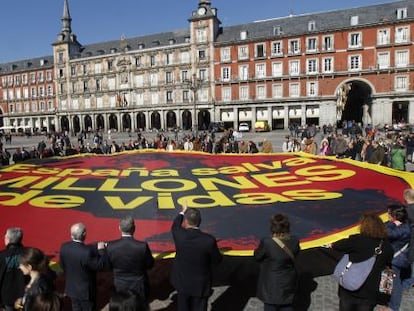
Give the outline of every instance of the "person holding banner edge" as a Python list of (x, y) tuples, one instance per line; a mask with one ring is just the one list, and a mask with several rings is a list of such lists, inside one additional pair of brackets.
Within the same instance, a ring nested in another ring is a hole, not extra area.
[(171, 229), (176, 249), (176, 253), (171, 273), (171, 283), (177, 291), (177, 297), (178, 311), (207, 311), (208, 299), (212, 292), (212, 266), (219, 264), (222, 260), (222, 256), (217, 245), (216, 239), (211, 235), (200, 230), (201, 214), (199, 210), (194, 208), (187, 208), (186, 202), (182, 205), (182, 210), (176, 217), (173, 222)]
[(386, 266), (390, 266), (393, 256), (393, 249), (387, 237), (387, 231), (385, 225), (379, 216), (374, 213), (367, 213), (362, 215), (360, 223), (360, 233), (338, 241), (331, 245), (332, 249), (340, 252), (344, 254), (349, 254), (350, 261), (355, 262), (360, 262), (368, 259), (374, 254), (375, 250), (382, 241), (381, 248), (381, 253), (376, 256), (376, 260), (374, 265), (364, 284), (357, 290), (351, 291), (339, 286), (338, 290), (339, 302), (339, 311), (372, 311), (378, 303), (383, 303), (379, 291), (379, 285), (382, 271)]
[(394, 311), (398, 311), (401, 304), (403, 287), (402, 283), (402, 279), (410, 275), (410, 263), (408, 257), (409, 248), (410, 244), (411, 232), (410, 224), (408, 222), (407, 209), (401, 205), (389, 205), (387, 208), (389, 220), (386, 224), (389, 239), (394, 251), (394, 255), (392, 261), (392, 268), (395, 274), (392, 292), (388, 306)]

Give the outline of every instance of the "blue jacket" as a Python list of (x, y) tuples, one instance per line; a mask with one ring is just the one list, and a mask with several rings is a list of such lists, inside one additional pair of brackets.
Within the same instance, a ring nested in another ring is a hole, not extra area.
[[(411, 228), (408, 223), (404, 223), (398, 226), (393, 223), (388, 221), (386, 224), (389, 240), (392, 246), (395, 253), (402, 249), (407, 243), (410, 243), (411, 233)], [(392, 265), (400, 268), (404, 268), (409, 267), (410, 263), (408, 259), (409, 247), (398, 256), (393, 258)]]

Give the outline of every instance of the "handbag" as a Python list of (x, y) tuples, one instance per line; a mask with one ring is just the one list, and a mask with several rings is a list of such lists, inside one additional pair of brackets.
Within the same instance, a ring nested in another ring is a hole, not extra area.
[(391, 295), (394, 283), (394, 278), (396, 277), (395, 273), (392, 268), (386, 267), (381, 273), (381, 277), (379, 285), (379, 292), (387, 295)]
[(382, 245), (383, 241), (381, 239), (379, 246), (375, 248), (373, 256), (364, 261), (358, 262), (353, 262), (349, 260), (349, 254), (345, 254), (338, 263), (335, 268), (333, 275), (334, 279), (338, 282), (340, 286), (348, 290), (353, 291), (357, 290), (364, 284), (374, 265), (376, 260), (376, 256), (382, 253)]
[[(391, 295), (396, 275), (393, 269), (389, 267), (386, 267), (385, 269), (381, 271), (381, 276), (379, 286), (379, 292), (386, 295)], [(394, 253), (393, 258), (396, 258), (401, 255), (408, 249), (410, 243), (406, 243), (401, 249)]]

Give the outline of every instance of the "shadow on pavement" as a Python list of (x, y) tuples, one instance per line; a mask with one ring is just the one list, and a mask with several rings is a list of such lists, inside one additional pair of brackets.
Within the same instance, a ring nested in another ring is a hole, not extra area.
[[(259, 265), (253, 257), (224, 256), (223, 262), (215, 269), (213, 275), (213, 287), (226, 287), (226, 290), (220, 292), (218, 296), (213, 300), (211, 310), (215, 311), (226, 310), (243, 310), (251, 298), (256, 296), (256, 284), (259, 271)], [(308, 310), (311, 303), (311, 293), (316, 290), (317, 284), (314, 280), (315, 277), (327, 275), (331, 274), (337, 261), (342, 255), (328, 249), (320, 247), (301, 251), (297, 259), (297, 268), (300, 274), (299, 287), (295, 303), (295, 311)], [(156, 310), (165, 311), (172, 311), (177, 309), (176, 300), (174, 289), (170, 283), (169, 277), (173, 261), (173, 259), (156, 260), (154, 267), (150, 270), (149, 275), (151, 289), (150, 294), (150, 302), (158, 301)], [(112, 274), (109, 272), (100, 272), (97, 277), (98, 293), (97, 297), (99, 310), (103, 308), (108, 304), (112, 289)], [(57, 283), (59, 292), (63, 294), (64, 282), (64, 276), (60, 275)], [(65, 299), (65, 311), (70, 309), (70, 301)]]

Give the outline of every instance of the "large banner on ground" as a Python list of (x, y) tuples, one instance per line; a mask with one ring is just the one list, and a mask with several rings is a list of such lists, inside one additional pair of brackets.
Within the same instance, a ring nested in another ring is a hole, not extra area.
[(270, 216), (277, 213), (287, 214), (291, 221), (292, 232), (300, 238), (304, 248), (322, 245), (346, 236), (355, 231), (361, 214), (365, 212), (385, 213), (388, 204), (402, 203), (402, 191), (414, 185), (413, 173), (395, 171), (384, 167), (349, 160), (321, 157), (314, 157), (301, 153), (242, 155), (213, 155), (201, 153), (168, 152), (162, 151), (137, 151), (109, 156), (86, 155), (67, 158), (51, 158), (18, 164), (0, 169), (0, 194), (1, 230), (14, 226), (22, 227), (25, 233), (24, 244), (41, 248), (51, 255), (57, 254), (61, 243), (70, 239), (70, 226), (76, 222), (84, 222), (87, 226), (87, 242), (112, 240), (119, 237), (118, 220), (125, 215), (132, 215), (136, 220), (137, 228), (136, 237), (148, 241), (153, 252), (162, 255), (174, 252), (174, 246), (170, 230), (172, 220), (181, 209), (181, 205), (185, 202), (191, 207), (200, 209), (202, 214), (202, 229), (214, 235), (219, 240), (219, 246), (229, 254), (240, 255), (250, 255), (262, 237), (270, 234)]

